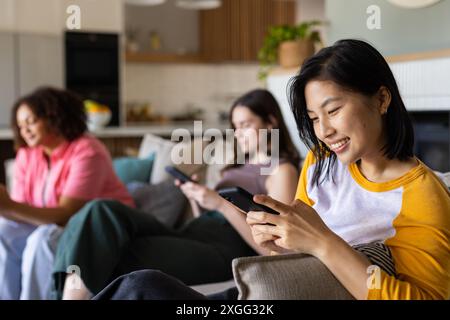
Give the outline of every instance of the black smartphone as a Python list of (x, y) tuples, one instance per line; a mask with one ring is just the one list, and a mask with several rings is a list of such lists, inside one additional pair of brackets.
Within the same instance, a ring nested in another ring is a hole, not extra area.
[(172, 166), (167, 166), (166, 165), (165, 170), (175, 178), (181, 181), (181, 183), (190, 182), (196, 182), (193, 180), (187, 175), (178, 169)]
[(262, 211), (273, 214), (279, 215), (278, 212), (266, 206), (257, 203), (253, 201), (253, 195), (245, 189), (238, 187), (228, 187), (230, 188), (225, 188), (218, 190), (219, 195), (236, 206), (242, 210), (246, 213), (250, 211)]

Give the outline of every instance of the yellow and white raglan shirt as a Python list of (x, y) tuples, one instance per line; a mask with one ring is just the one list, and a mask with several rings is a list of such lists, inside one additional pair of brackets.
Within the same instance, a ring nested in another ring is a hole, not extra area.
[(337, 159), (335, 164), (333, 179), (326, 178), (320, 185), (311, 183), (316, 161), (311, 151), (305, 159), (298, 186), (296, 197), (314, 208), (331, 230), (352, 246), (375, 242), (382, 242), (390, 249), (395, 266), (395, 276), (381, 270), (381, 289), (369, 289), (368, 299), (450, 299), (450, 192), (438, 177), (419, 160), (419, 165), (398, 179), (382, 183), (375, 183), (368, 180), (362, 175), (355, 163), (344, 165)]

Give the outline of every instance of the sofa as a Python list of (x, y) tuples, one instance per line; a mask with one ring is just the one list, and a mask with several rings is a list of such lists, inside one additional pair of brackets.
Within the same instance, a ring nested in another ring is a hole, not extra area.
[[(312, 257), (301, 254), (258, 257), (244, 257), (233, 260), (232, 267), (234, 278), (224, 282), (214, 283), (192, 286), (193, 289), (204, 294), (212, 294), (237, 286), (240, 299), (353, 299), (346, 289), (342, 287), (337, 280), (320, 261)], [(225, 164), (173, 164), (171, 154), (177, 144), (171, 141), (148, 133), (143, 139), (138, 152), (138, 158), (143, 159), (152, 154), (155, 154), (151, 175), (148, 182), (152, 185), (157, 185), (173, 179), (164, 169), (166, 165), (174, 165), (187, 174), (198, 173), (201, 182), (212, 188), (220, 180), (220, 172)], [(193, 157), (194, 145), (201, 146), (202, 151), (206, 145), (202, 140), (197, 143), (186, 143), (177, 146), (177, 152), (189, 152)], [(14, 164), (14, 160), (7, 160), (5, 164), (8, 190), (12, 185), (12, 173)], [(181, 217), (175, 217), (178, 223), (182, 223), (194, 215), (192, 208), (188, 206)], [(232, 160), (232, 146), (224, 145), (222, 156), (226, 163)], [(437, 173), (450, 189), (450, 172), (448, 173)], [(274, 275), (267, 278), (267, 274)]]

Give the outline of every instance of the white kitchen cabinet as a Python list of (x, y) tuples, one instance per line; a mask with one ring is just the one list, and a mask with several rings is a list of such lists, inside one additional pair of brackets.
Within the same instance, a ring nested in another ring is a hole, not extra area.
[(13, 31), (15, 27), (15, 16), (16, 12), (15, 8), (15, 4), (14, 0), (0, 0), (0, 31)]
[(49, 85), (59, 87), (64, 87), (63, 48), (63, 41), (62, 36), (29, 34), (20, 34), (18, 37), (18, 71), (19, 77), (18, 86), (18, 91), (20, 95), (26, 94), (40, 86)]
[(20, 33), (28, 33), (51, 34), (57, 35), (61, 34), (63, 27), (64, 10), (60, 0), (15, 0), (16, 24), (16, 31)]
[(4, 127), (9, 126), (11, 106), (18, 97), (29, 93), (40, 86), (49, 86), (64, 87), (63, 48), (63, 41), (62, 36), (35, 34), (19, 34), (11, 32), (0, 32), (0, 127)]
[(0, 106), (0, 127), (4, 127), (9, 126), (10, 114), (11, 108), (16, 97), (15, 84), (15, 70), (14, 39), (13, 33), (2, 32), (0, 35)]
[(60, 0), (64, 8), (63, 12), (65, 13), (64, 26), (65, 28), (66, 21), (69, 16), (66, 12), (68, 6), (72, 5), (76, 5), (80, 7), (81, 17), (81, 31), (108, 32), (121, 32), (124, 28), (124, 7), (123, 0)]
[(71, 14), (67, 12), (68, 7), (72, 5), (77, 5), (80, 9), (80, 31), (109, 32), (120, 32), (124, 29), (123, 24), (124, 5), (122, 0), (0, 0), (0, 30), (15, 31), (19, 33), (29, 33), (42, 34), (61, 35), (66, 28), (66, 23)]

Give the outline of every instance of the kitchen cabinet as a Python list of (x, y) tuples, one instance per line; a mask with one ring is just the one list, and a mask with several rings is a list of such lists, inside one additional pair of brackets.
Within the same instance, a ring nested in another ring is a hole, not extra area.
[(15, 72), (14, 37), (13, 33), (8, 33), (4, 32), (0, 34), (0, 108), (0, 127), (9, 126), (10, 115), (10, 111), (16, 97), (15, 84)]
[(18, 34), (18, 79), (17, 83), (19, 96), (26, 94), (40, 86), (46, 85), (60, 87), (64, 87), (63, 74), (63, 41), (62, 36), (34, 34)]
[(66, 21), (70, 15), (66, 9), (71, 5), (76, 5), (80, 7), (80, 13), (81, 31), (112, 32), (121, 32), (123, 29), (123, 4), (122, 0), (24, 0), (0, 0), (0, 30), (15, 31), (19, 33), (49, 34), (56, 35), (61, 35), (66, 28)]
[(81, 31), (104, 32), (114, 32), (118, 33), (122, 31), (124, 21), (123, 17), (124, 7), (123, 0), (57, 0), (62, 2), (63, 7), (64, 21), (64, 29), (65, 27), (66, 20), (69, 15), (66, 12), (67, 7), (71, 5), (77, 5), (80, 7), (81, 17)]
[(33, 0), (15, 0), (15, 31), (22, 33), (28, 33), (51, 34), (57, 35), (61, 33), (63, 28), (62, 19), (63, 21), (65, 11), (60, 0), (41, 0), (37, 1)]
[(14, 30), (15, 26), (15, 5), (14, 0), (0, 0), (0, 31), (10, 31)]
[(46, 85), (59, 87), (63, 87), (63, 42), (60, 36), (37, 34), (18, 34), (11, 32), (0, 32), (0, 71), (0, 109), (0, 127), (8, 127), (10, 118), (11, 107), (15, 100), (20, 96), (28, 93), (40, 86)]
[(23, 32), (26, 33), (56, 34), (61, 33), (63, 24), (62, 25), (63, 12), (60, 0), (0, 0), (0, 30), (5, 31)]
[(292, 1), (266, 0), (222, 0), (222, 6), (217, 9), (201, 11), (199, 17), (200, 45), (200, 52), (203, 58), (208, 61), (257, 61), (257, 53), (262, 44), (269, 26), (285, 24), (295, 24), (296, 2)]

